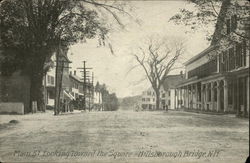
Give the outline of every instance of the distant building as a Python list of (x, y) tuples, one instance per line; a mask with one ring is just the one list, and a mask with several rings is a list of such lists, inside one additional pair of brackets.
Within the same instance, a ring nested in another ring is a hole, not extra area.
[(176, 86), (185, 80), (183, 75), (181, 71), (181, 74), (177, 75), (168, 75), (163, 85), (165, 92), (165, 98), (162, 102), (163, 103), (165, 99), (165, 101), (166, 107), (169, 109), (176, 109), (177, 106), (181, 105), (183, 101), (179, 99), (177, 99), (177, 95)]
[(147, 90), (142, 92), (141, 103), (141, 107), (145, 110), (155, 110), (156, 108), (156, 104), (155, 100), (156, 102), (155, 91), (154, 92), (153, 88), (150, 88)]
[(102, 93), (100, 91), (96, 90), (94, 92), (94, 99), (93, 103), (94, 103), (93, 109), (100, 111), (103, 111), (103, 106), (102, 97)]
[(82, 98), (83, 98), (84, 93), (83, 90), (83, 80), (79, 77), (76, 75), (76, 71), (73, 72), (73, 75), (71, 71), (70, 70), (70, 76), (69, 74), (70, 80), (70, 92), (73, 96), (75, 99)]
[[(155, 110), (156, 108), (156, 96), (155, 92), (152, 87), (147, 90), (142, 92), (141, 99), (141, 105), (142, 109), (147, 110)], [(163, 86), (160, 89), (160, 98), (159, 109), (161, 110), (165, 110), (166, 108), (166, 93)]]
[[(160, 98), (159, 109), (162, 110), (171, 109), (175, 109), (178, 104), (182, 102), (180, 101), (178, 101), (176, 97), (176, 86), (184, 80), (184, 77), (181, 71), (181, 74), (177, 75), (168, 75), (165, 81), (161, 87), (160, 90)], [(150, 88), (147, 90), (142, 92), (141, 99), (141, 107), (145, 110), (155, 110), (156, 108), (156, 95), (154, 90), (152, 89), (154, 88)]]

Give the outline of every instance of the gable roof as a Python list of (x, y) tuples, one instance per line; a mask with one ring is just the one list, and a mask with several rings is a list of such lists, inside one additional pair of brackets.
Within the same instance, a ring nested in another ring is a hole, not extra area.
[(222, 36), (223, 24), (224, 19), (226, 16), (227, 10), (230, 4), (230, 1), (232, 0), (222, 0), (221, 8), (219, 12), (217, 20), (211, 42), (209, 47), (204, 50), (187, 61), (183, 64), (186, 66), (192, 63), (200, 58), (204, 56), (213, 50), (217, 47), (217, 44), (219, 40)]
[(163, 82), (163, 87), (166, 92), (168, 89), (174, 88), (179, 84), (185, 80), (184, 75), (179, 74), (177, 75), (168, 75), (164, 83)]
[(217, 21), (215, 27), (215, 28), (212, 39), (211, 44), (212, 45), (218, 44), (217, 43), (222, 36), (221, 30), (222, 32), (223, 28), (223, 24), (225, 20), (224, 20), (226, 16), (227, 10), (230, 5), (230, 1), (232, 0), (223, 0), (222, 3), (220, 11), (218, 15)]

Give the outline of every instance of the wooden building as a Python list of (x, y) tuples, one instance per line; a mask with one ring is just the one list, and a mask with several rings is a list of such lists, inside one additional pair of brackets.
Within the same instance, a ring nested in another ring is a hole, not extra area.
[(192, 58), (185, 63), (186, 73), (186, 80), (188, 81), (183, 82), (177, 86), (177, 99), (183, 100), (183, 104), (179, 104), (176, 108), (196, 109), (206, 111), (230, 113), (234, 113), (240, 116), (248, 117), (249, 113), (249, 69), (249, 39), (233, 37), (235, 33), (243, 29), (244, 29), (246, 34), (250, 31), (245, 27), (248, 25), (243, 23), (239, 24), (239, 17), (236, 13), (231, 11), (237, 10), (232, 5), (235, 1), (230, 1), (223, 1), (217, 22), (216, 27), (211, 44), (208, 48)]

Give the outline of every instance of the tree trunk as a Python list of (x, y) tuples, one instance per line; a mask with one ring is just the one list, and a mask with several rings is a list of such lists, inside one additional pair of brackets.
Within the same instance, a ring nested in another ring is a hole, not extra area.
[(37, 54), (32, 58), (32, 63), (30, 64), (28, 64), (30, 80), (31, 84), (30, 89), (30, 102), (31, 112), (32, 110), (32, 102), (34, 102), (34, 100), (37, 104), (37, 110), (40, 111), (45, 111), (44, 94), (43, 81), (44, 73), (44, 69), (45, 59), (44, 52), (45, 51), (41, 50), (38, 52), (33, 54)]
[(156, 95), (156, 110), (159, 110), (160, 108), (159, 109), (160, 105), (160, 94), (159, 90), (157, 90), (155, 91)]
[(34, 70), (30, 77), (31, 83), (30, 92), (30, 96), (31, 108), (32, 110), (32, 102), (35, 101), (37, 102), (37, 107), (38, 111), (45, 111), (44, 101), (43, 90), (44, 90), (43, 87), (43, 69), (40, 70), (37, 70), (37, 73), (35, 73)]

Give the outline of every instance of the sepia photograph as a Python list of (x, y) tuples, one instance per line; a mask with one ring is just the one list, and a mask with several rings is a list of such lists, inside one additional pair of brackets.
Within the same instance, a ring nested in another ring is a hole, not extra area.
[(250, 65), (250, 0), (244, 0), (0, 0), (0, 163), (31, 163), (35, 162), (44, 163), (189, 163), (250, 163), (249, 152)]

